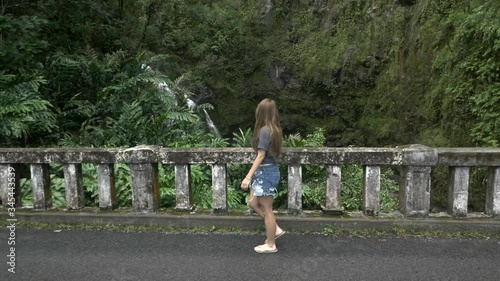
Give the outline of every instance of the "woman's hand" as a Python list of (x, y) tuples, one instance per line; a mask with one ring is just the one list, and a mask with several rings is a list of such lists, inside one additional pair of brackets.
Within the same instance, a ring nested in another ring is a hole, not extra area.
[(250, 183), (250, 179), (247, 177), (242, 181), (241, 185), (241, 189), (246, 190), (249, 188)]

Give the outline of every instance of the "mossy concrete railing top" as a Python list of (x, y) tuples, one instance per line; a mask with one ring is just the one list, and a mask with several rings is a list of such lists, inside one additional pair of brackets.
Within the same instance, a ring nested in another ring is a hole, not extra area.
[[(9, 188), (16, 179), (18, 173), (9, 173), (17, 164), (30, 164), (35, 209), (45, 209), (51, 206), (51, 192), (48, 171), (48, 163), (65, 163), (66, 196), (68, 209), (77, 209), (83, 207), (83, 191), (81, 171), (81, 163), (97, 163), (100, 207), (113, 209), (115, 203), (115, 192), (113, 163), (127, 163), (131, 168), (133, 195), (133, 206), (136, 211), (155, 211), (159, 205), (158, 163), (175, 166), (176, 206), (177, 210), (188, 210), (192, 208), (191, 197), (190, 164), (212, 164), (213, 211), (227, 211), (227, 201), (226, 164), (247, 164), (253, 162), (254, 154), (251, 148), (167, 148), (155, 146), (138, 146), (131, 148), (0, 148), (0, 159), (2, 194), (2, 202), (6, 202)], [(326, 201), (323, 210), (337, 212), (342, 211), (341, 184), (341, 164), (355, 164), (362, 165), (364, 169), (363, 190), (363, 212), (370, 215), (377, 215), (380, 208), (380, 166), (395, 166), (401, 168), (400, 199), (401, 211), (407, 216), (426, 216), (429, 212), (431, 185), (431, 169), (437, 165), (450, 166), (451, 177), (449, 193), (449, 212), (455, 216), (463, 216), (467, 214), (467, 204), (469, 167), (482, 166), (490, 167), (486, 198), (486, 213), (495, 216), (500, 215), (500, 148), (432, 148), (420, 145), (410, 145), (391, 148), (346, 147), (342, 148), (284, 148), (280, 163), (288, 166), (288, 212), (294, 214), (300, 213), (302, 206), (302, 181), (301, 164), (326, 165)]]
[[(249, 148), (167, 148), (155, 146), (139, 146), (131, 148), (0, 148), (0, 163), (32, 163), (36, 164), (47, 163), (140, 163), (159, 162), (169, 164), (214, 164), (251, 163), (254, 158), (253, 150)], [(409, 146), (394, 148), (365, 148), (361, 147), (333, 148), (326, 147), (322, 148), (285, 148), (279, 162), (286, 164), (355, 164), (378, 165), (403, 165), (405, 161), (428, 165), (425, 161), (430, 161), (431, 165), (436, 164), (437, 159), (435, 150), (420, 146)]]

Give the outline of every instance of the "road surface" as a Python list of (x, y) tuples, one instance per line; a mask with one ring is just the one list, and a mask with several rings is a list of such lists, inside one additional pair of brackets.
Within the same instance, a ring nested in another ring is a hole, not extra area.
[[(264, 234), (224, 234), (162, 233), (158, 232), (134, 233), (103, 231), (61, 230), (17, 229), (13, 232), (3, 227), (0, 231), (0, 248), (3, 259), (0, 275), (0, 280), (66, 280), (111, 280), (122, 281), (145, 280), (202, 280), (206, 281), (233, 280), (243, 281), (272, 280), (365, 280), (369, 281), (380, 280), (475, 280), (500, 280), (500, 239), (488, 239), (402, 238), (393, 236), (375, 237), (341, 237), (312, 234), (307, 235), (287, 233), (278, 240), (278, 252), (273, 254), (256, 254), (252, 248), (265, 240)], [(15, 239), (14, 249), (8, 244), (13, 234)], [(14, 250), (16, 264), (8, 263), (12, 256)]]

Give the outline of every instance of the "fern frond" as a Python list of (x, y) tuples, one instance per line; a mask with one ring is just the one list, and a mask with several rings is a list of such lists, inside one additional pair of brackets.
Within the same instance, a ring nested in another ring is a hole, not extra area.
[(207, 103), (203, 104), (197, 105), (197, 108), (203, 110), (203, 109), (206, 110), (212, 110), (214, 109), (213, 105), (209, 104), (210, 103)]
[(40, 85), (46, 82), (42, 77), (18, 76), (2, 75), (2, 81), (8, 81), (9, 87), (3, 89), (0, 93), (0, 120), (2, 120), (2, 129), (0, 133), (0, 137), (9, 138), (18, 138), (26, 136), (32, 131), (42, 131), (49, 132), (56, 127), (55, 122), (55, 116), (51, 109), (52, 105), (47, 101), (42, 99), (38, 93)]
[(166, 119), (171, 120), (178, 121), (195, 122), (199, 120), (199, 117), (196, 115), (189, 112), (167, 112), (169, 113), (165, 114)]

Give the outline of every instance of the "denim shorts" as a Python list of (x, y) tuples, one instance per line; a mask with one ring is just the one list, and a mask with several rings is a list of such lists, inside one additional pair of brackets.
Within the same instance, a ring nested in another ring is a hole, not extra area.
[(272, 196), (276, 195), (277, 191), (277, 187), (279, 183), (280, 179), (280, 172), (276, 163), (271, 165), (259, 166), (253, 176), (251, 187), (254, 191), (254, 196)]

